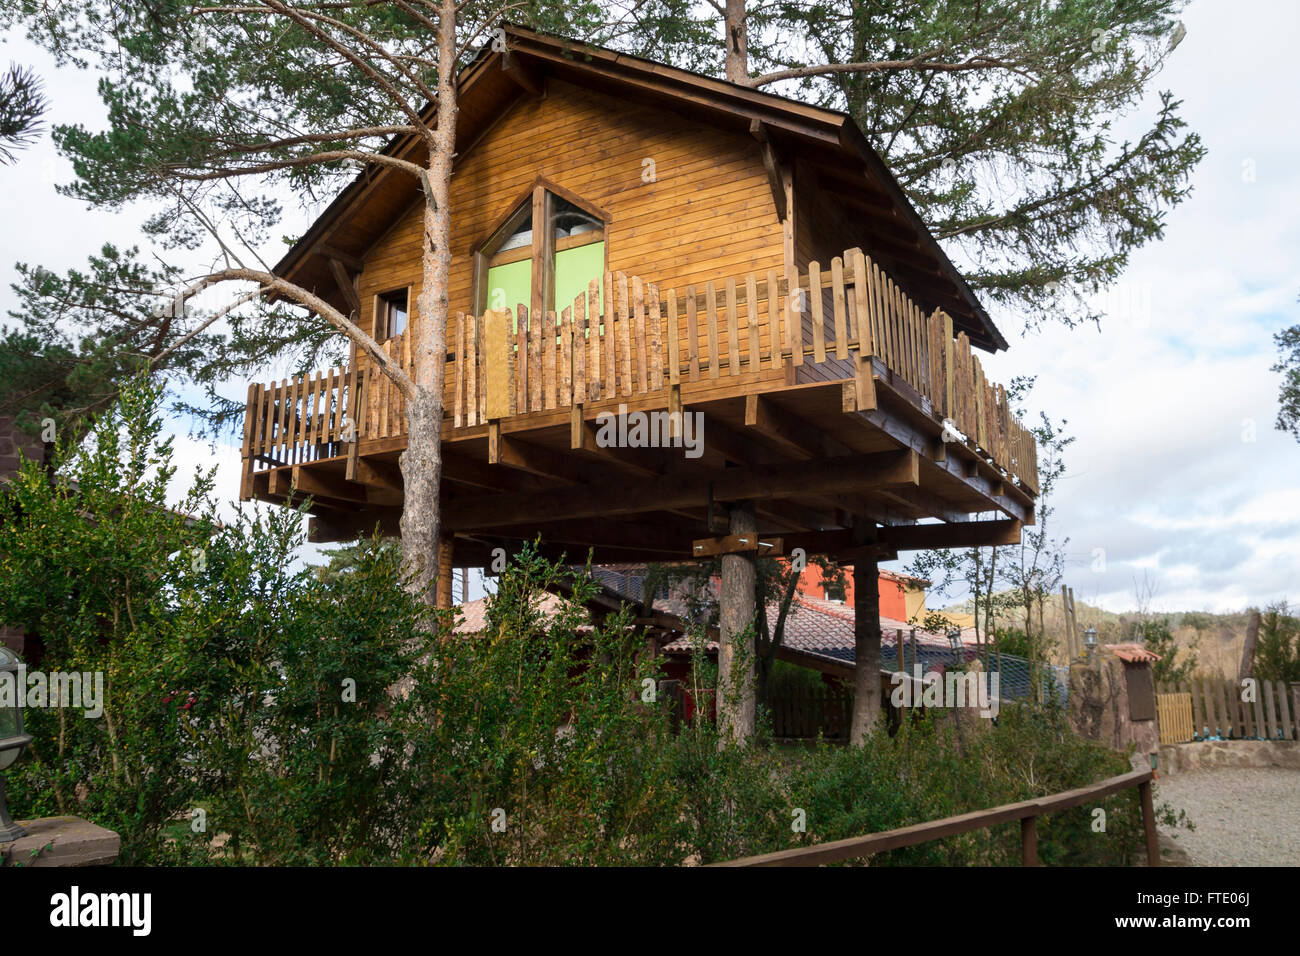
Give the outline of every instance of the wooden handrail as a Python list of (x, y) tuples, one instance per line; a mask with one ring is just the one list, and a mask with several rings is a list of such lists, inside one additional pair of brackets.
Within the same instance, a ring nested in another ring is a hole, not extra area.
[(1148, 866), (1159, 866), (1159, 858), (1151, 786), (1153, 771), (1133, 771), (1084, 787), (1052, 795), (873, 834), (712, 864), (725, 867), (778, 866), (812, 866), (860, 858), (1018, 820), (1022, 821), (1022, 864), (1037, 865), (1037, 837), (1035, 821), (1039, 816), (1087, 803), (1133, 787), (1138, 788), (1142, 807)]
[[(861, 249), (848, 249), (825, 268), (815, 261), (782, 277), (774, 269), (690, 285), (685, 294), (620, 271), (605, 273), (563, 309), (530, 315), (527, 308), (452, 315), (448, 328), (449, 368), (444, 406), (455, 428), (476, 427), (493, 420), (660, 392), (668, 404), (673, 386), (726, 379), (741, 385), (744, 375), (771, 382), (786, 365), (837, 363), (833, 378), (871, 377), (873, 362), (928, 415), (951, 422), (972, 448), (1033, 494), (1038, 494), (1034, 435), (1011, 413), (1005, 389), (988, 381), (966, 333), (955, 332), (951, 317), (938, 308), (926, 313)], [(356, 446), (343, 432), (360, 440), (400, 438), (405, 432), (404, 400), (388, 378), (355, 350), (350, 364), (322, 381), (321, 373), (250, 388), (244, 440), (245, 486), (260, 455), (296, 464), (339, 453), (338, 442)], [(381, 348), (400, 366), (411, 368), (411, 341), (405, 333), (387, 340)], [(322, 400), (330, 420), (322, 422), (315, 408)]]

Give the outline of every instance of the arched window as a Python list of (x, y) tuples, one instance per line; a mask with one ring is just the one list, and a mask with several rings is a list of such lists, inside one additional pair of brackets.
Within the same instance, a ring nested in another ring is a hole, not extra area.
[(488, 309), (508, 309), (515, 313), (521, 303), (533, 312), (554, 310), (558, 312), (572, 305), (576, 296), (586, 291), (592, 278), (602, 283), (606, 264), (606, 212), (557, 186), (540, 178), (526, 196), (520, 198), (475, 252), (476, 309), (480, 315)]

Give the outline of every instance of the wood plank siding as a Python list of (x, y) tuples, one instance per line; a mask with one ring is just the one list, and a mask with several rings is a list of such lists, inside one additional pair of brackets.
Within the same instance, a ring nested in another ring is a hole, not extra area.
[[(453, 311), (475, 312), (473, 250), (540, 176), (611, 212), (606, 233), (609, 269), (650, 277), (662, 288), (701, 284), (716, 277), (783, 267), (782, 231), (757, 144), (692, 122), (559, 81), (551, 81), (545, 98), (517, 100), (458, 165), (452, 183), (452, 261), (449, 291)], [(374, 295), (410, 285), (415, 303), (421, 288), (421, 206), (417, 201), (365, 255), (360, 281), (363, 329), (374, 331)], [(646, 160), (653, 161), (654, 181), (646, 181)]]

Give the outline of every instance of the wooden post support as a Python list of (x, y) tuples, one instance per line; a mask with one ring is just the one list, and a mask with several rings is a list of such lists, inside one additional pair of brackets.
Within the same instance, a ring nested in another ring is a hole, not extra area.
[(693, 557), (700, 558), (742, 553), (757, 552), (762, 557), (780, 556), (784, 551), (782, 538), (760, 538), (757, 533), (743, 533), (696, 540), (692, 544)]
[(1157, 829), (1153, 803), (1152, 786), (1150, 780), (1146, 780), (1138, 786), (1145, 837), (1148, 867), (1160, 867), (1160, 858)]
[[(753, 557), (749, 554), (731, 553), (721, 557), (720, 592), (718, 702), (718, 721), (720, 733), (742, 743), (752, 736), (755, 726), (755, 663), (753, 647), (741, 647), (740, 640), (755, 619), (756, 570)], [(757, 536), (755, 509), (751, 502), (736, 502), (729, 507), (729, 529), (733, 534)]]
[(586, 443), (585, 438), (584, 403), (576, 402), (571, 406), (570, 415), (570, 447), (575, 450), (583, 448)]
[(438, 564), (436, 590), (436, 603), (438, 608), (446, 609), (451, 607), (453, 603), (452, 590), (452, 583), (454, 563), (454, 550), (453, 543), (454, 539), (452, 535), (444, 534), (440, 536), (437, 557)]
[(1021, 837), (1022, 865), (1027, 867), (1038, 866), (1038, 839), (1036, 823), (1037, 818), (1033, 816), (1021, 818)]
[(859, 353), (854, 356), (855, 368), (854, 383), (857, 411), (871, 411), (877, 407), (876, 392), (872, 371), (872, 361), (870, 356)]
[[(880, 714), (880, 693), (879, 682), (881, 639), (879, 614), (878, 565), (876, 558), (864, 555), (854, 559), (853, 573), (854, 579), (855, 690), (849, 742), (853, 745), (861, 744), (874, 729)], [(873, 526), (867, 535), (854, 535), (865, 537), (875, 535)]]

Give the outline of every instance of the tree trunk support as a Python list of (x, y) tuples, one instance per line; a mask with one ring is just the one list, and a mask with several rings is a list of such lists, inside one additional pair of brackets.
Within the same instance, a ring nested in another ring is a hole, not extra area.
[(443, 609), (450, 608), (453, 604), (454, 547), (452, 535), (442, 534), (439, 540), (437, 581), (436, 585), (437, 607)]
[[(881, 710), (880, 665), (881, 641), (878, 578), (878, 561), (875, 555), (863, 554), (856, 559), (853, 568), (855, 659), (855, 689), (850, 738), (851, 745), (859, 745), (875, 730)], [(863, 529), (862, 537), (875, 539), (875, 528)]]
[[(753, 552), (723, 554), (721, 558), (718, 700), (719, 727), (724, 737), (742, 743), (753, 734), (756, 714), (755, 689), (755, 651), (752, 628), (755, 620), (756, 568)], [(738, 502), (731, 505), (728, 512), (729, 533), (756, 535), (757, 528), (753, 502)]]

